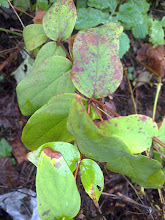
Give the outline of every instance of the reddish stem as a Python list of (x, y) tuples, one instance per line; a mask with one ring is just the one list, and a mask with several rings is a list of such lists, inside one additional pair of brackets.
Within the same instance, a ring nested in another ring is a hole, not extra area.
[(153, 137), (152, 140), (159, 144), (164, 148), (165, 148), (165, 144), (155, 137)]
[(60, 40), (57, 41), (58, 45), (60, 45), (62, 47), (66, 54), (68, 58), (72, 63), (73, 65), (73, 60), (68, 51), (65, 47)]
[(80, 159), (78, 160), (76, 169), (74, 175), (75, 180), (77, 177), (78, 172), (79, 168), (82, 158), (82, 156), (83, 156), (81, 152), (80, 153)]
[(104, 121), (98, 110), (94, 104), (93, 102), (92, 105), (94, 108), (99, 117), (102, 122), (104, 122)]
[(91, 103), (89, 103), (88, 106), (88, 116), (90, 116), (90, 109)]
[(120, 115), (107, 106), (101, 102), (95, 99), (91, 99), (89, 100), (91, 103), (94, 102), (98, 104), (109, 111), (110, 112), (117, 117), (121, 116)]

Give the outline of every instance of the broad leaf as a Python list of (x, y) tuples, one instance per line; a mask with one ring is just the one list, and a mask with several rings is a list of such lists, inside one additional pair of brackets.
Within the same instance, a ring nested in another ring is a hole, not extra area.
[(26, 147), (30, 150), (34, 150), (41, 146), (42, 145), (48, 142), (57, 141), (62, 141), (69, 142), (73, 140), (73, 136), (68, 131), (66, 127), (67, 120), (71, 103), (75, 96), (74, 94), (62, 94), (64, 95), (59, 95), (51, 98), (46, 104), (33, 114), (29, 120), (28, 121), (23, 130), (22, 136), (22, 140)]
[(75, 29), (80, 30), (88, 29), (97, 26), (99, 24), (103, 24), (107, 23), (109, 18), (109, 14), (108, 13), (104, 13), (101, 11), (97, 9), (91, 8), (81, 8), (77, 10), (77, 18), (76, 22)]
[(100, 196), (103, 190), (104, 186), (104, 179), (103, 174), (98, 164), (92, 160), (90, 159), (83, 159), (81, 162), (80, 167), (81, 177), (81, 181), (86, 192), (91, 198), (94, 202), (98, 202)]
[(148, 27), (147, 23), (143, 23), (135, 25), (132, 29), (132, 32), (135, 38), (141, 38), (141, 39), (145, 38), (148, 33)]
[(9, 5), (7, 1), (5, 0), (0, 0), (0, 6), (4, 6), (3, 7), (9, 8)]
[[(23, 130), (22, 136), (22, 140), (26, 147), (30, 150), (34, 150), (36, 149), (47, 142), (60, 141), (70, 142), (74, 139), (70, 132), (67, 130), (66, 125), (69, 114), (70, 106), (75, 96), (74, 94), (63, 94), (51, 98), (48, 102), (33, 114), (26, 124)], [(94, 110), (92, 107), (91, 110), (91, 118), (95, 119), (98, 117), (94, 114)], [(85, 105), (87, 110), (87, 101), (83, 99), (82, 100)]]
[(82, 8), (86, 8), (87, 4), (87, 0), (77, 0), (76, 3), (76, 7), (77, 9)]
[(71, 77), (72, 81), (75, 86), (81, 93), (90, 98), (93, 97), (98, 98), (107, 96), (113, 93), (117, 88), (120, 84), (122, 79), (122, 65), (119, 58), (119, 37), (122, 32), (123, 28), (117, 24), (113, 23), (108, 23), (108, 24), (95, 28), (84, 31), (80, 31), (77, 35), (74, 41), (73, 50), (73, 54), (74, 60), (73, 67), (71, 71)]
[(75, 217), (79, 211), (80, 207), (80, 196), (77, 188), (75, 179), (72, 173), (64, 159), (60, 153), (53, 150), (49, 148), (45, 148), (41, 153), (37, 169), (36, 183), (37, 199), (38, 210), (40, 216), (43, 220), (54, 219), (60, 220), (63, 219), (69, 220)]
[(130, 155), (125, 157), (117, 157), (112, 155), (109, 160), (106, 167), (112, 171), (120, 173), (129, 177), (141, 186), (145, 188), (162, 188), (165, 181), (165, 176), (163, 172), (163, 168), (161, 164), (157, 161), (152, 159), (152, 160), (145, 156), (139, 155), (141, 156), (134, 157)]
[(151, 147), (152, 142), (152, 138), (157, 135), (158, 131), (158, 128), (156, 123), (149, 117), (144, 115), (140, 115), (136, 114), (137, 115), (133, 115), (115, 118), (108, 120), (110, 121), (104, 121), (101, 125), (100, 123), (100, 127), (106, 136), (117, 136), (123, 140), (127, 145), (131, 153), (134, 154), (140, 153)]
[(70, 109), (70, 111), (68, 121), (68, 130), (72, 133), (76, 140), (79, 148), (82, 153), (83, 154), (88, 157), (102, 162), (106, 162), (109, 158), (109, 154), (120, 155), (120, 156), (125, 155), (130, 153), (125, 143), (119, 138), (114, 136), (115, 137), (107, 137), (103, 135), (102, 131), (95, 126), (95, 125), (86, 112), (86, 111), (79, 97), (77, 95), (75, 100), (74, 98)]
[(42, 47), (39, 51), (35, 60), (35, 65), (37, 65), (47, 58), (52, 56), (55, 55), (62, 56), (66, 57), (66, 53), (65, 52), (61, 47), (62, 46), (57, 45), (56, 42), (52, 42), (54, 41), (46, 43), (43, 47), (42, 45)]
[(127, 34), (123, 32), (120, 37), (119, 40), (119, 54), (120, 60), (124, 55), (130, 48), (130, 42), (129, 38)]
[(37, 65), (36, 65), (31, 74), (24, 78), (17, 87), (17, 94), (19, 106), (23, 115), (30, 115), (32, 114), (38, 109), (42, 106), (52, 97), (56, 95), (66, 93), (70, 93), (74, 92), (75, 89), (71, 81), (70, 76), (70, 70), (72, 66), (71, 62), (66, 58), (61, 56), (53, 56), (47, 58)]
[(75, 5), (74, 6), (73, 0), (57, 0), (53, 5), (47, 12), (43, 19), (43, 24), (44, 30), (47, 36), (51, 39), (56, 41), (60, 39), (61, 40), (67, 40), (70, 36), (74, 28), (76, 20), (76, 16), (77, 17)]
[(27, 159), (31, 162), (36, 166), (38, 166), (39, 159), (42, 151), (46, 148), (50, 148), (55, 151), (60, 152), (68, 165), (72, 173), (73, 172), (74, 172), (76, 168), (76, 163), (79, 159), (80, 158), (80, 154), (77, 148), (73, 145), (68, 143), (62, 142), (51, 142), (47, 143), (38, 148), (38, 149), (27, 154)]
[(2, 138), (0, 141), (0, 157), (11, 157), (12, 148), (8, 142), (7, 142), (5, 138)]
[(117, 1), (115, 0), (88, 0), (88, 4), (89, 6), (97, 8), (101, 10), (103, 9), (110, 8), (112, 13), (113, 12), (114, 12), (117, 5)]
[(23, 31), (23, 36), (27, 50), (31, 51), (35, 49), (41, 45), (46, 42), (47, 38), (47, 36), (46, 36), (44, 31), (43, 28), (42, 24), (32, 24), (27, 26), (26, 26)]
[(149, 41), (153, 44), (158, 45), (165, 44), (164, 35), (164, 31), (162, 27), (162, 25), (160, 21), (155, 20), (152, 24), (151, 29), (150, 35), (150, 39)]
[(136, 157), (132, 155), (127, 147), (126, 143), (123, 142), (120, 138), (116, 136), (108, 137), (104, 135), (103, 131), (97, 128), (88, 116), (79, 98), (77, 96), (75, 101), (73, 100), (68, 121), (68, 128), (70, 132), (74, 135), (78, 144), (80, 151), (86, 156), (93, 159), (98, 160), (102, 162), (108, 162), (108, 167), (113, 171), (121, 173), (128, 176), (142, 186), (148, 188), (161, 188), (164, 182), (164, 175), (162, 167), (160, 163), (156, 161), (143, 156)]

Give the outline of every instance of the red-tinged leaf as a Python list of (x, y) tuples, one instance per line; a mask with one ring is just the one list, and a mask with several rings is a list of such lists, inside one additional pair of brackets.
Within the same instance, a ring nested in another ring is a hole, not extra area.
[(77, 35), (74, 41), (73, 50), (73, 56), (74, 60), (73, 67), (71, 71), (71, 77), (72, 81), (75, 86), (81, 93), (90, 98), (92, 97), (96, 98), (105, 97), (113, 93), (117, 89), (121, 82), (122, 78), (122, 65), (119, 58), (119, 37), (122, 32), (123, 28), (119, 25), (111, 22), (105, 25), (95, 28), (89, 29), (85, 31), (80, 31)]

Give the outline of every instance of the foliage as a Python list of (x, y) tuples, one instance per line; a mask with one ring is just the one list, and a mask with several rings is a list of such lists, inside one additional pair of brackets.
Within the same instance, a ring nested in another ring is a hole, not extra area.
[[(94, 0), (78, 2), (78, 13), (83, 10), (87, 15), (88, 9), (82, 7), (96, 7), (90, 9), (89, 14), (97, 12), (102, 16), (102, 20), (107, 19), (102, 26), (79, 31), (74, 37), (70, 37), (76, 24), (77, 11), (72, 0), (57, 0), (47, 11), (43, 19), (43, 24), (33, 24), (26, 27), (23, 32), (24, 39), (27, 49), (31, 51), (44, 44), (37, 55), (32, 72), (17, 85), (17, 94), (19, 106), (22, 114), (28, 116), (32, 115), (23, 129), (22, 140), (26, 147), (31, 151), (27, 157), (37, 168), (36, 186), (38, 207), (39, 213), (42, 219), (73, 219), (80, 210), (80, 196), (76, 184), (76, 177), (80, 164), (80, 174), (82, 183), (86, 192), (97, 205), (98, 201), (104, 187), (104, 181), (102, 172), (96, 161), (105, 162), (108, 169), (126, 175), (142, 187), (151, 188), (161, 188), (165, 181), (165, 177), (161, 163), (144, 155), (144, 151), (148, 151), (152, 147), (153, 138), (156, 137), (164, 142), (164, 121), (159, 130), (156, 123), (149, 117), (142, 115), (121, 116), (102, 122), (98, 126), (93, 122), (96, 118), (95, 103), (92, 107), (93, 102), (100, 103), (97, 99), (107, 96), (116, 91), (122, 80), (123, 71), (120, 59), (129, 47), (129, 40), (126, 34), (122, 34), (123, 28), (120, 23), (127, 29), (134, 29), (134, 23), (142, 22), (149, 7), (145, 0), (137, 1), (130, 0), (119, 7), (118, 15), (116, 13), (117, 1), (106, 0), (102, 1)], [(69, 53), (64, 47), (61, 41), (69, 42)], [(107, 18), (110, 12), (116, 16)], [(82, 159), (82, 154), (89, 158), (90, 159)], [(132, 7), (134, 2), (136, 6), (136, 10)], [(136, 11), (137, 17), (132, 17)], [(117, 23), (111, 21), (117, 18)], [(164, 19), (160, 24), (164, 26)], [(50, 42), (46, 43), (48, 37)]]
[[(139, 0), (141, 1), (133, 0), (128, 0), (123, 4), (118, 3), (116, 0), (106, 0), (102, 1), (98, 0), (88, 0), (85, 4), (81, 4), (81, 7), (79, 6), (77, 11), (78, 15), (76, 23), (76, 30), (81, 30), (86, 29), (97, 26), (99, 24), (105, 24), (111, 21), (123, 25), (125, 30), (131, 30), (135, 38), (144, 38), (149, 34), (151, 44), (152, 42), (155, 46), (160, 45), (165, 43), (164, 38), (164, 29), (163, 31), (165, 17), (163, 17), (161, 21), (159, 21), (153, 18), (152, 15), (148, 15), (149, 7), (150, 9), (150, 4), (145, 0)], [(120, 52), (120, 59), (129, 49), (129, 39), (121, 35), (122, 40), (120, 40), (121, 44), (122, 52)]]
[(11, 157), (11, 154), (12, 148), (6, 140), (7, 139), (2, 138), (0, 141), (0, 157)]

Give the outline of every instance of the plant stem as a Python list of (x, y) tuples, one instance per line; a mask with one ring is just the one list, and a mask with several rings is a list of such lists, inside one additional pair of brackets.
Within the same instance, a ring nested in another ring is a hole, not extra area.
[(155, 117), (157, 105), (158, 99), (162, 84), (161, 81), (161, 77), (158, 77), (158, 83), (156, 85), (156, 93), (154, 102), (153, 113), (153, 117), (152, 117), (154, 121), (155, 119)]
[(134, 108), (135, 114), (137, 114), (137, 108), (136, 104), (133, 93), (132, 87), (129, 79), (128, 76), (126, 68), (124, 66), (124, 70), (128, 83), (131, 95)]
[(30, 14), (14, 6), (13, 5), (14, 10), (15, 8), (16, 10), (21, 12), (32, 18), (34, 18), (34, 16), (30, 15)]
[(23, 35), (23, 34), (13, 31), (3, 28), (0, 28), (0, 31), (2, 31), (10, 33), (14, 35), (17, 35), (22, 37)]
[(165, 148), (165, 144), (155, 137), (154, 137), (151, 139), (160, 145), (164, 148)]
[(94, 103), (92, 103), (92, 105), (94, 108), (101, 121), (104, 122), (103, 118), (102, 117), (99, 112)]
[(89, 102), (94, 102), (98, 104), (109, 111), (114, 115), (117, 117), (121, 116), (120, 115), (110, 108), (101, 102), (97, 100), (92, 98), (92, 99), (89, 100)]
[(72, 63), (73, 65), (73, 60), (68, 51), (65, 47), (60, 40), (57, 41), (58, 45), (60, 45), (62, 47), (66, 54), (68, 58)]
[(13, 10), (18, 18), (23, 28), (25, 28), (25, 27), (22, 21), (19, 16), (14, 7), (9, 0), (7, 0), (10, 6)]
[(78, 160), (76, 169), (74, 175), (75, 180), (77, 177), (78, 172), (79, 168), (82, 158), (82, 156), (83, 156), (81, 152), (80, 153), (80, 159)]

